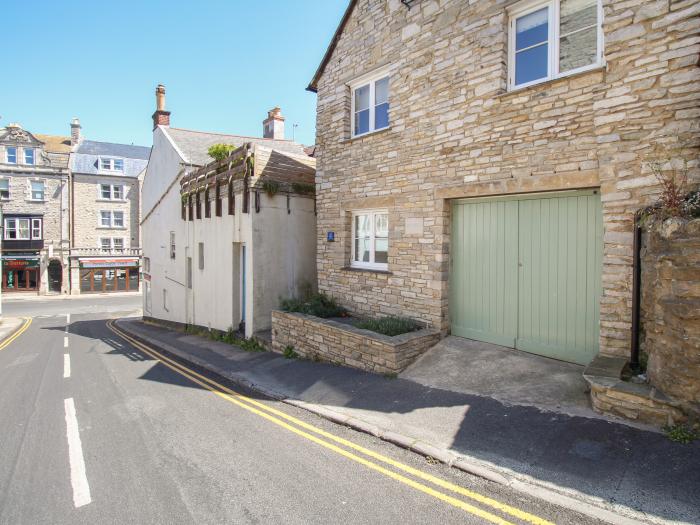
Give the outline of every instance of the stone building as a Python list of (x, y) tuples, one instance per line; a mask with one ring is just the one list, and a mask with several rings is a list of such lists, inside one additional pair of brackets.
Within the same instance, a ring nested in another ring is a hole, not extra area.
[(2, 289), (7, 292), (68, 293), (69, 217), (68, 167), (71, 146), (70, 137), (42, 135), (25, 130), (18, 124), (11, 124), (0, 130), (0, 203), (2, 211)]
[(700, 4), (694, 0), (617, 1), (609, 0), (546, 0), (470, 2), (459, 0), (352, 0), (308, 89), (317, 93), (317, 203), (318, 287), (355, 312), (374, 315), (399, 315), (415, 318), (441, 331), (587, 365), (598, 354), (627, 357), (630, 349), (633, 219), (636, 211), (654, 201), (661, 188), (644, 161), (658, 154), (671, 163), (688, 160), (692, 184), (698, 182), (700, 73), (699, 59)]
[[(272, 309), (278, 307), (280, 298), (300, 294), (302, 290), (313, 289), (316, 281), (315, 260), (316, 255), (314, 190), (315, 160), (305, 154), (303, 145), (284, 138), (284, 119), (279, 108), (272, 109), (264, 121), (262, 138), (190, 130), (170, 127), (170, 112), (165, 110), (165, 88), (159, 85), (156, 91), (157, 108), (153, 116), (153, 149), (143, 182), (142, 214), (144, 276), (143, 317), (183, 325), (187, 324), (218, 330), (239, 329), (248, 337), (270, 328)], [(216, 162), (208, 154), (209, 147), (224, 143), (236, 149), (226, 159)]]
[(74, 145), (70, 163), (71, 223), (71, 244), (70, 267), (71, 293), (140, 291), (140, 217), (139, 213), (141, 176), (147, 164), (150, 153), (150, 147), (85, 140), (81, 134), (81, 125), (76, 118), (71, 123), (71, 137)]

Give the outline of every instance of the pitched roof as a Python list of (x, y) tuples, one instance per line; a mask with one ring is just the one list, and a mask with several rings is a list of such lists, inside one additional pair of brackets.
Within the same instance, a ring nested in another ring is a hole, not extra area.
[(45, 144), (44, 148), (46, 152), (57, 153), (62, 153), (66, 154), (71, 152), (71, 138), (66, 136), (58, 136), (39, 134), (33, 134), (36, 138)]
[(304, 154), (304, 146), (290, 140), (282, 140), (259, 138), (191, 130), (168, 127), (162, 128), (177, 146), (182, 154), (187, 158), (183, 159), (192, 164), (202, 166), (207, 164), (213, 160), (207, 152), (210, 147), (216, 144), (228, 144), (238, 147), (248, 142), (276, 150), (299, 154)]
[(317, 84), (326, 66), (329, 61), (348, 20), (352, 11), (358, 0), (350, 0), (349, 4), (331, 40), (319, 66), (318, 67), (311, 81), (306, 89), (312, 92), (317, 92)]
[(76, 152), (80, 154), (112, 156), (145, 160), (149, 159), (151, 148), (149, 147), (96, 141), (84, 140), (79, 145)]

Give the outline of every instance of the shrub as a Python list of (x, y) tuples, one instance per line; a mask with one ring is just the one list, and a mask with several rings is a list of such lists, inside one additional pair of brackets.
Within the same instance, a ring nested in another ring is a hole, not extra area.
[(228, 157), (235, 148), (235, 145), (225, 144), (216, 144), (211, 146), (208, 150), (208, 155), (218, 162)]
[(271, 197), (278, 193), (280, 185), (277, 181), (271, 180), (265, 180), (262, 185), (262, 189)]
[(298, 353), (295, 351), (293, 346), (291, 345), (287, 345), (284, 350), (283, 352), (283, 356), (288, 359), (294, 359), (299, 357)]
[(282, 299), (280, 303), (280, 308), (284, 311), (302, 313), (322, 318), (340, 317), (346, 314), (346, 310), (342, 306), (338, 305), (335, 299), (326, 295), (321, 293), (311, 295), (307, 300), (295, 298)]
[(681, 424), (677, 425), (663, 427), (663, 430), (668, 438), (673, 441), (686, 444), (691, 442), (700, 437), (697, 432), (693, 429)]
[(393, 316), (373, 319), (362, 319), (355, 323), (356, 328), (366, 329), (389, 336), (393, 336), (415, 331), (422, 327), (419, 323), (409, 318)]

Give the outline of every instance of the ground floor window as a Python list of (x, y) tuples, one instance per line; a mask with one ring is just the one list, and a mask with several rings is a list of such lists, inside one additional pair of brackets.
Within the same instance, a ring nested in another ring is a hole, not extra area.
[(24, 268), (26, 269), (7, 270), (3, 271), (2, 280), (2, 289), (6, 291), (38, 291), (40, 282), (39, 273), (39, 268)]
[(92, 268), (90, 269), (80, 268), (80, 288), (81, 292), (115, 292), (138, 291), (139, 283), (139, 268)]
[(388, 256), (388, 212), (384, 210), (362, 210), (353, 213), (352, 232), (352, 266), (383, 270), (387, 270)]

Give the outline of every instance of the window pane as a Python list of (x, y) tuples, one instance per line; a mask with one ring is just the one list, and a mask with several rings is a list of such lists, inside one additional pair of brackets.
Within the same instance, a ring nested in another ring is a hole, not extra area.
[(516, 53), (515, 76), (515, 84), (518, 85), (539, 79), (546, 78), (548, 70), (548, 45), (544, 44), (521, 52)]
[(110, 199), (111, 197), (111, 189), (110, 185), (101, 185), (101, 198), (106, 199)]
[(122, 199), (123, 197), (123, 187), (121, 186), (113, 186), (113, 198), (116, 199)]
[(375, 263), (381, 263), (386, 264), (388, 261), (388, 239), (384, 238), (385, 239), (375, 238)]
[(380, 129), (385, 128), (389, 126), (389, 103), (384, 103), (375, 107), (375, 129)]
[(369, 131), (369, 110), (364, 110), (355, 114), (355, 135), (366, 133)]
[(589, 65), (596, 62), (597, 50), (597, 27), (595, 26), (565, 36), (560, 39), (560, 61), (559, 68), (560, 72), (564, 72)]
[(548, 41), (548, 7), (539, 10), (521, 17), (516, 20), (516, 51), (544, 42)]
[(357, 112), (361, 110), (368, 109), (370, 105), (369, 96), (369, 85), (366, 85), (355, 89), (355, 111)]
[(25, 160), (25, 164), (28, 164), (33, 165), (34, 163), (34, 149), (29, 148), (24, 150)]
[(377, 105), (388, 102), (389, 92), (389, 77), (386, 77), (375, 82), (375, 104)]
[(114, 164), (113, 169), (119, 171), (123, 171), (123, 160), (121, 159), (114, 159), (113, 162)]
[(370, 224), (371, 215), (359, 215), (355, 217), (355, 261), (360, 262), (370, 262)]
[(104, 169), (109, 170), (111, 167), (111, 159), (101, 159), (100, 161), (101, 165), (101, 169)]
[(124, 242), (122, 238), (115, 238), (111, 241), (113, 241), (113, 245), (114, 249), (123, 249), (124, 245)]
[(108, 238), (102, 238), (101, 241), (101, 248), (104, 250), (109, 250), (111, 247), (111, 240)]
[(18, 221), (19, 227), (19, 238), (22, 239), (29, 239), (29, 219), (21, 219)]
[(561, 0), (560, 5), (560, 35), (566, 35), (574, 31), (597, 25), (597, 0)]
[(124, 221), (123, 212), (118, 211), (114, 211), (116, 212), (113, 212), (113, 223), (115, 227), (123, 227), (124, 223)]
[(15, 163), (18, 161), (17, 160), (16, 156), (17, 152), (15, 147), (8, 147), (6, 148), (7, 158), (7, 162), (10, 163)]
[(9, 180), (7, 179), (0, 179), (0, 190), (9, 190)]

